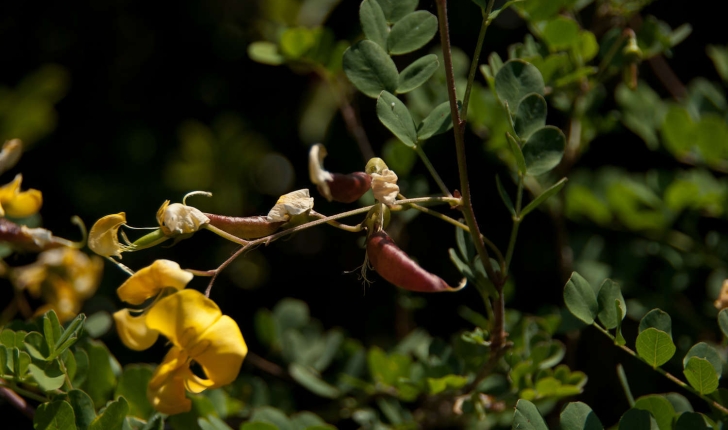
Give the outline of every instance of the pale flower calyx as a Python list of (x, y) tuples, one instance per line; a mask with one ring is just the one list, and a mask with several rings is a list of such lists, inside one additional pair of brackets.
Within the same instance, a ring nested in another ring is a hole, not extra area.
[(291, 217), (309, 212), (313, 207), (314, 203), (314, 199), (310, 197), (308, 189), (302, 189), (281, 196), (278, 200), (273, 208), (269, 212), (267, 216), (267, 220), (272, 222), (281, 221), (289, 221)]
[(393, 205), (399, 192), (399, 186), (397, 185), (398, 177), (391, 169), (384, 169), (379, 173), (371, 173), (370, 175), (372, 179), (371, 186), (374, 196), (377, 200), (389, 206)]
[(197, 231), (204, 225), (210, 222), (209, 218), (202, 213), (199, 209), (179, 203), (169, 204), (169, 199), (162, 204), (157, 213), (157, 220), (163, 233), (168, 236), (177, 236), (187, 234), (191, 234)]

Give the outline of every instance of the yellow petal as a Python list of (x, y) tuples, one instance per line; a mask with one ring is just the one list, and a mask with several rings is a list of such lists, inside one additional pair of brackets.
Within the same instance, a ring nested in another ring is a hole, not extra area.
[(314, 199), (310, 197), (308, 189), (302, 189), (280, 196), (280, 197), (274, 206), (269, 212), (267, 216), (268, 221), (287, 221), (294, 216), (309, 212), (313, 207), (314, 203)]
[(132, 316), (127, 308), (113, 314), (119, 336), (124, 344), (131, 349), (139, 351), (144, 350), (152, 346), (156, 341), (158, 337), (158, 332), (147, 327), (145, 314), (138, 316)]
[(12, 199), (19, 191), (22, 180), (22, 174), (17, 174), (14, 179), (10, 183), (0, 186), (0, 203), (4, 203)]
[(121, 252), (125, 247), (118, 241), (118, 231), (120, 227), (126, 223), (125, 212), (108, 215), (98, 220), (91, 228), (88, 239), (88, 245), (91, 250), (100, 255), (105, 257), (114, 256), (121, 258)]
[(151, 297), (155, 296), (158, 292), (167, 287), (171, 287), (179, 290), (184, 288), (189, 281), (193, 278), (192, 274), (181, 269), (177, 263), (169, 260), (156, 260), (153, 264), (140, 270), (132, 276), (117, 289), (117, 293), (120, 299), (126, 302), (136, 305), (142, 304), (146, 300)]
[(193, 347), (196, 340), (206, 329), (214, 324), (222, 315), (217, 305), (198, 291), (190, 289), (185, 289), (160, 300), (147, 312), (147, 323), (149, 327), (160, 332), (176, 345), (184, 349)]
[(40, 210), (43, 201), (42, 194), (39, 190), (31, 189), (23, 192), (17, 193), (13, 199), (4, 203), (3, 208), (8, 216), (19, 218), (26, 217), (35, 214)]
[[(233, 382), (237, 377), (248, 349), (238, 326), (234, 320), (226, 315), (224, 315), (206, 330), (197, 342), (198, 345), (208, 343), (207, 347), (199, 354), (190, 353), (190, 357), (202, 367), (209, 381), (205, 381), (198, 378), (195, 382), (206, 384), (213, 382), (212, 388), (217, 388)], [(188, 386), (192, 385), (188, 380)]]
[(184, 383), (189, 368), (187, 364), (186, 356), (178, 348), (173, 347), (165, 357), (163, 361), (157, 368), (152, 376), (147, 388), (147, 398), (155, 409), (160, 412), (171, 415), (191, 411), (191, 401), (186, 397)]
[(203, 379), (197, 376), (189, 369), (186, 369), (184, 383), (186, 390), (195, 394), (198, 394), (209, 388), (215, 387), (214, 381), (207, 379)]

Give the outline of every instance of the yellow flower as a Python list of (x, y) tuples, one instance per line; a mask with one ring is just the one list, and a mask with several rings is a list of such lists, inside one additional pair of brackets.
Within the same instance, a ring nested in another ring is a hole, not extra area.
[(91, 250), (100, 255), (105, 257), (116, 256), (121, 258), (121, 253), (130, 247), (121, 244), (118, 239), (118, 231), (121, 226), (126, 224), (126, 217), (124, 212), (119, 213), (105, 216), (98, 220), (91, 228), (88, 239), (88, 245)]
[(184, 270), (175, 262), (163, 259), (161, 260), (156, 260), (153, 264), (138, 271), (128, 279), (117, 289), (117, 293), (121, 300), (134, 305), (140, 305), (146, 300), (156, 295), (164, 288), (171, 287), (177, 290), (182, 290), (193, 277), (191, 273)]
[(12, 182), (0, 187), (0, 218), (6, 215), (17, 218), (26, 217), (35, 214), (39, 210), (42, 205), (42, 194), (40, 191), (33, 189), (21, 192), (20, 187), (22, 180), (22, 175), (18, 173)]
[(19, 289), (26, 289), (30, 295), (36, 298), (41, 298), (47, 303), (35, 312), (40, 315), (51, 309), (55, 310), (61, 322), (70, 320), (80, 312), (83, 301), (91, 297), (96, 290), (100, 281), (103, 268), (103, 261), (98, 257), (90, 257), (75, 248), (62, 247), (45, 251), (40, 254), (35, 262), (27, 266), (14, 268), (11, 277), (13, 284)]
[[(182, 290), (158, 301), (139, 317), (130, 316), (127, 309), (114, 315), (122, 341), (128, 346), (135, 349), (145, 349), (152, 345), (159, 334), (165, 335), (173, 345), (151, 378), (146, 394), (156, 410), (168, 414), (182, 413), (191, 410), (191, 401), (185, 397), (185, 391), (199, 393), (209, 388), (217, 388), (234, 382), (248, 350), (238, 326), (232, 318), (223, 314), (215, 303), (196, 290)], [(206, 378), (199, 377), (191, 371), (190, 366), (193, 361), (200, 365)]]

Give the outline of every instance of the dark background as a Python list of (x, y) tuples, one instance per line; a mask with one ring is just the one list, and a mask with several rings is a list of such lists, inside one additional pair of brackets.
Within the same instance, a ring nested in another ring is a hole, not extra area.
[[(227, 215), (265, 215), (278, 196), (265, 194), (265, 179), (281, 174), (274, 168), (241, 159), (252, 143), (288, 157), (296, 177), (287, 191), (308, 187), (307, 146), (298, 136), (298, 118), (310, 84), (318, 80), (315, 76), (295, 73), (285, 66), (273, 67), (255, 63), (246, 56), (247, 44), (261, 38), (257, 28), (259, 1), (180, 1), (173, 5), (142, 1), (94, 1), (69, 2), (3, 2), (0, 6), (0, 88), (13, 89), (28, 75), (49, 64), (60, 66), (65, 72), (65, 94), (55, 106), (55, 129), (32, 144), (15, 170), (4, 175), (3, 183), (22, 171), (24, 188), (39, 188), (44, 194), (43, 225), (61, 236), (77, 239), (78, 232), (67, 220), (77, 214), (90, 226), (103, 215), (124, 211), (133, 226), (155, 226), (155, 211), (166, 198), (178, 203), (188, 190), (180, 184), (197, 184), (194, 170), (172, 175), (169, 163), (199, 156), (181, 149), (181, 126), (191, 119), (208, 126), (228, 115), (242, 131), (213, 145), (212, 170), (216, 178), (201, 189), (218, 193), (217, 186), (226, 181), (238, 181), (247, 198), (231, 206)], [(453, 295), (423, 296), (427, 306), (411, 313), (396, 304), (403, 294), (374, 274), (372, 286), (364, 287), (355, 272), (365, 257), (360, 237), (326, 227), (306, 231), (257, 251), (252, 266), (241, 265), (220, 278), (211, 295), (240, 325), (252, 351), (257, 350), (252, 321), (256, 308), (271, 307), (284, 296), (304, 299), (327, 328), (339, 326), (366, 344), (390, 345), (411, 326), (418, 325), (443, 338), (470, 325), (454, 311), (461, 303), (479, 303), (473, 287)], [(558, 268), (553, 225), (545, 214), (537, 213), (522, 227), (513, 265), (516, 293), (509, 306), (534, 313), (545, 304), (560, 305), (563, 280)], [(646, 8), (642, 15), (653, 14), (675, 28), (686, 22), (693, 24), (693, 35), (673, 50), (675, 58), (667, 60), (683, 83), (699, 75), (717, 82), (718, 78), (705, 52), (705, 44), (726, 43), (725, 29), (709, 24), (705, 8), (689, 8), (675, 0), (661, 0)], [(589, 330), (588, 340), (573, 351), (572, 364), (591, 376), (583, 400), (589, 403), (606, 424), (614, 422), (627, 405), (612, 376), (599, 373), (621, 360), (636, 377), (648, 369), (623, 355)], [(467, 149), (476, 213), (486, 234), (505, 250), (510, 228), (509, 216), (496, 197), (493, 176), (505, 168), (474, 144)], [(433, 218), (418, 216), (396, 237), (423, 265), (454, 283), (458, 276), (447, 256), (447, 248), (454, 246), (453, 230)], [(161, 257), (177, 261), (185, 268), (212, 269), (235, 249), (206, 231), (170, 249), (158, 248), (124, 256), (123, 262), (136, 270)], [(595, 140), (579, 166), (618, 165), (637, 172), (667, 161), (662, 154), (650, 152), (639, 139), (625, 130)], [(328, 168), (343, 172), (363, 169), (364, 162), (338, 114), (324, 142), (329, 148)], [(453, 44), (471, 54), (481, 19), (471, 1), (450, 1), (450, 19)], [(485, 51), (494, 50), (506, 57), (508, 45), (522, 40), (528, 28), (516, 17), (510, 14), (488, 32)], [(428, 143), (428, 153), (450, 188), (457, 188), (456, 162), (451, 134)], [(327, 22), (339, 39), (354, 40), (359, 36), (358, 2), (347, 0), (338, 5)], [(122, 305), (112, 292), (127, 276), (107, 263), (100, 296), (87, 304), (87, 310), (116, 310)], [(376, 153), (390, 136), (373, 115), (374, 103), (361, 95), (354, 99)], [(120, 346), (113, 335), (104, 338), (121, 361), (150, 361), (149, 354), (134, 354)], [(317, 199), (315, 208), (326, 215), (352, 208)], [(227, 206), (198, 197), (189, 202), (207, 211)], [(641, 74), (665, 97), (669, 96), (645, 65)], [(419, 6), (436, 14), (433, 0), (422, 0)], [(646, 384), (662, 384), (655, 373), (647, 375)], [(207, 279), (195, 279), (192, 286), (203, 290)], [(425, 175), (425, 169), (418, 163), (413, 173)], [(587, 23), (594, 11), (588, 8), (583, 17)], [(254, 277), (244, 268), (258, 269)], [(16, 137), (2, 134), (0, 140)], [(662, 391), (674, 389), (665, 383)]]

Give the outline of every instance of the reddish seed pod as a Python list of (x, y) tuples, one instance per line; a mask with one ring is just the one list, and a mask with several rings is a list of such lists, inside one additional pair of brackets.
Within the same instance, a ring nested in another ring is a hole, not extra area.
[(237, 237), (243, 239), (255, 239), (267, 236), (278, 230), (285, 222), (281, 221), (277, 222), (268, 221), (265, 216), (237, 217), (232, 217), (206, 213), (205, 214), (210, 220), (211, 225)]
[(332, 200), (344, 203), (352, 203), (356, 201), (371, 188), (371, 176), (363, 172), (356, 172), (349, 174), (332, 173), (332, 180), (327, 182)]
[(52, 236), (51, 232), (41, 228), (28, 228), (14, 223), (4, 218), (0, 218), (0, 243), (8, 243), (14, 248), (21, 251), (38, 252), (67, 245), (65, 240)]
[(367, 242), (367, 256), (372, 266), (384, 279), (398, 287), (416, 292), (434, 292), (457, 291), (465, 286), (465, 278), (457, 288), (451, 287), (441, 278), (425, 270), (411, 259), (405, 252), (400, 249), (383, 230), (370, 235)]

